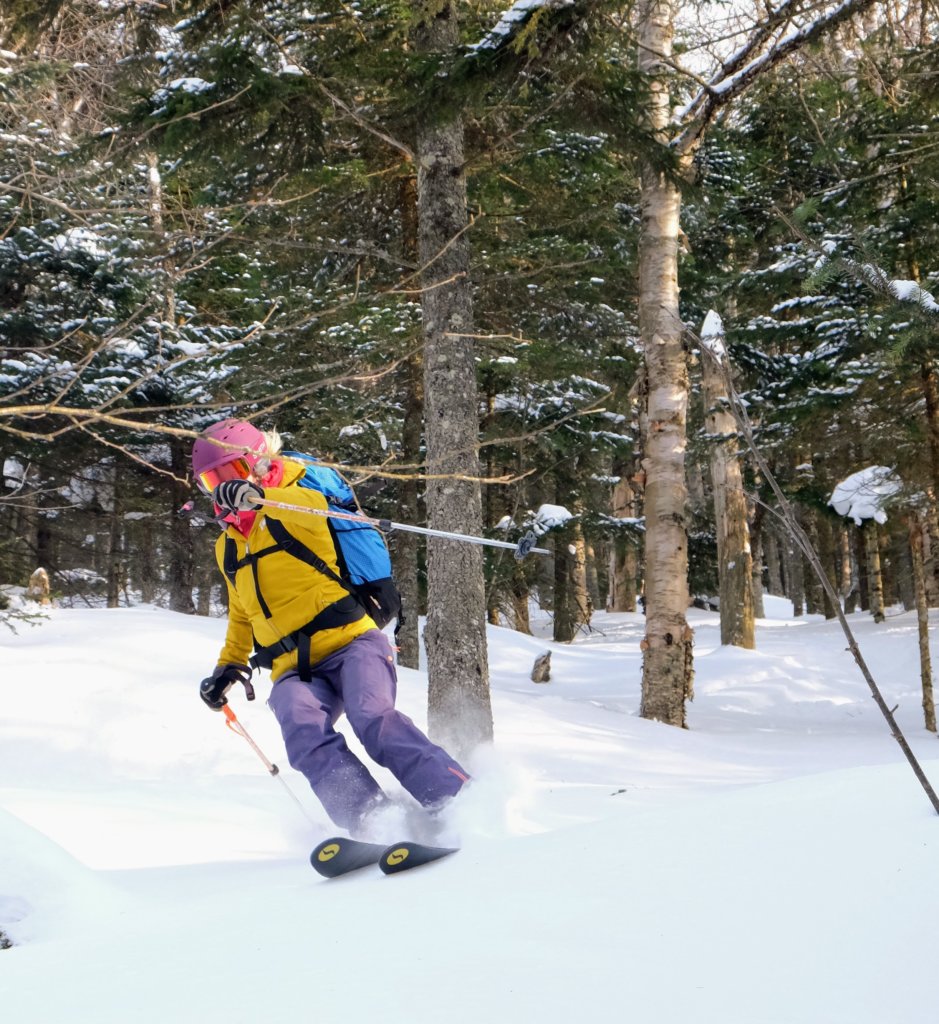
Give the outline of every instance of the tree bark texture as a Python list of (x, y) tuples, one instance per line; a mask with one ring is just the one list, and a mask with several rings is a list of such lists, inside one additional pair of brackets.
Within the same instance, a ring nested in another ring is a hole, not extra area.
[(782, 561), (778, 539), (778, 531), (772, 523), (769, 528), (763, 530), (764, 540), (764, 550), (767, 567), (767, 586), (770, 594), (776, 596), (785, 596), (786, 592), (783, 583)]
[[(394, 560), (395, 578), (401, 594), (403, 613), (397, 636), (399, 665), (414, 669), (419, 667), (420, 638), (418, 628), (420, 609), (419, 563), (422, 544), (420, 535), (398, 530), (392, 536), (391, 552)], [(403, 368), (401, 387), (404, 393), (404, 412), (402, 428), (402, 454), (405, 462), (415, 464), (420, 463), (423, 416), (423, 360), (419, 353), (409, 359)], [(409, 175), (402, 181), (402, 231), (406, 256), (415, 263), (419, 258), (417, 196), (417, 181), (415, 175)], [(422, 521), (418, 479), (402, 479), (399, 495), (402, 519), (406, 522), (418, 523)]]
[(752, 563), (747, 502), (740, 465), (735, 422), (727, 406), (728, 398), (723, 376), (711, 358), (704, 357), (702, 363), (706, 430), (711, 440), (710, 461), (717, 541), (720, 602), (721, 644), (751, 649), (755, 648), (755, 629), (752, 584)]
[(593, 610), (587, 586), (585, 560), (585, 543), (580, 519), (573, 519), (564, 527), (556, 532), (554, 544), (555, 587), (553, 633), (553, 639), (558, 642), (571, 642), (584, 626), (589, 626)]
[(923, 537), (924, 529), (919, 517), (914, 515), (909, 518), (909, 535), (912, 566), (913, 584), (917, 614), (921, 675), (922, 702), (926, 730), (936, 733), (937, 729), (929, 639), (929, 625), (923, 553)]
[[(637, 544), (621, 529), (614, 534), (611, 546), (610, 565), (609, 610), (616, 612), (635, 612), (637, 604), (638, 557)], [(612, 514), (618, 518), (638, 518), (637, 496), (627, 476), (627, 469), (624, 465), (619, 470), (620, 480), (614, 485), (612, 501)]]
[[(640, 167), (641, 225), (639, 252), (639, 321), (645, 368), (643, 460), (645, 475), (644, 503), (646, 522), (645, 574), (646, 623), (640, 716), (682, 727), (686, 725), (686, 702), (693, 694), (693, 634), (686, 620), (688, 603), (687, 496), (685, 477), (686, 426), (689, 388), (682, 324), (679, 314), (678, 265), (680, 194), (677, 184), (661, 167), (646, 158)], [(639, 67), (649, 86), (645, 123), (665, 144), (671, 105), (667, 81), (674, 30), (672, 4), (656, 0), (643, 0), (638, 9)]]
[(752, 554), (751, 575), (751, 588), (753, 599), (754, 617), (758, 619), (765, 617), (765, 611), (763, 597), (763, 528), (765, 521), (765, 508), (761, 503), (757, 503), (753, 509), (750, 518), (750, 533)]
[(875, 622), (879, 623), (885, 621), (883, 580), (882, 576), (878, 526), (874, 519), (864, 521), (863, 534), (867, 569), (869, 606)]
[(171, 466), (175, 479), (170, 490), (170, 512), (173, 541), (170, 552), (169, 573), (169, 605), (171, 610), (188, 614), (195, 614), (192, 592), (193, 588), (194, 562), (193, 537), (196, 533), (185, 518), (175, 514), (189, 497), (190, 491), (186, 479), (189, 468), (188, 454), (183, 441), (174, 439), (170, 442)]
[(122, 526), (121, 487), (116, 463), (113, 469), (113, 501), (109, 516), (108, 543), (108, 561), (106, 573), (107, 587), (106, 603), (108, 608), (115, 608), (119, 606), (121, 592), (125, 586), (125, 570)]
[[(791, 536), (787, 535), (785, 537), (787, 555), (786, 559), (788, 596), (793, 604), (793, 617), (801, 617), (805, 611), (805, 573), (802, 553)], [(796, 509), (796, 514), (801, 519), (800, 510)]]
[[(459, 116), (430, 114), (417, 125), (419, 248), (425, 352), (424, 365), (425, 422), (428, 480), (425, 494), (430, 528), (481, 535), (482, 525), (478, 448), (478, 411), (471, 288), (462, 121)], [(485, 594), (481, 546), (431, 538), (427, 544), (428, 612), (424, 636), (429, 676), (428, 706), (430, 735), (462, 757), (493, 736), (487, 660)], [(424, 53), (444, 52), (459, 43), (454, 4), (445, 4), (415, 27), (412, 38), (417, 50)]]
[(926, 590), (930, 608), (939, 606), (939, 515), (935, 498), (935, 491), (931, 488), (927, 488), (927, 495), (929, 500), (924, 514), (925, 522), (923, 534), (923, 546)]

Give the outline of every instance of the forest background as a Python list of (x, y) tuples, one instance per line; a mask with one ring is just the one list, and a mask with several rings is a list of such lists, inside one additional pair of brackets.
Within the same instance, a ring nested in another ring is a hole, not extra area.
[[(546, 537), (554, 557), (517, 562), (503, 551), (455, 567), (452, 545), (436, 568), (425, 547), (402, 534), (389, 537), (407, 607), (440, 612), (435, 644), (464, 653), (456, 677), (486, 656), (467, 639), (477, 601), (488, 619), (526, 632), (532, 599), (551, 612), (556, 641), (590, 629), (592, 609), (647, 610), (642, 714), (681, 726), (693, 687), (693, 636), (683, 616), (690, 599), (721, 607), (723, 641), (751, 647), (763, 591), (790, 598), (795, 612), (837, 612), (785, 524), (766, 470), (779, 484), (844, 609), (939, 605), (939, 387), (936, 380), (939, 43), (935, 2), (765, 5), (521, 0), (517, 3), (77, 0), (6, 0), (0, 13), (0, 582), (23, 586), (41, 565), (58, 599), (110, 605), (151, 602), (185, 613), (217, 613), (226, 598), (211, 555), (211, 516), (178, 514), (193, 494), (186, 457), (197, 432), (228, 414), (281, 430), (291, 447), (342, 465), (370, 513), (515, 540), (542, 503), (561, 504), (575, 516)], [(872, 465), (889, 471), (890, 484), (856, 524), (828, 504), (838, 482)], [(712, 374), (700, 334), (708, 312), (715, 311), (730, 374)], [(402, 635), (402, 664), (417, 665), (417, 614)], [(440, 438), (444, 414), (465, 406), (461, 437)], [(738, 436), (744, 410), (764, 460), (762, 469)], [(430, 657), (430, 691), (448, 669)], [(484, 712), (467, 742), (486, 736)]]

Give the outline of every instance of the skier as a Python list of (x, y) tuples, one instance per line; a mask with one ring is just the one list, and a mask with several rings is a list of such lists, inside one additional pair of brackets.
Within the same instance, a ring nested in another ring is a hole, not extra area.
[[(458, 793), (468, 778), (462, 767), (394, 707), (397, 681), (392, 649), (363, 606), (330, 575), (338, 575), (337, 555), (326, 517), (258, 506), (262, 498), (323, 510), (328, 506), (320, 491), (296, 486), (304, 471), (302, 464), (282, 456), (277, 432), (264, 433), (243, 420), (225, 420), (210, 426), (194, 444), (191, 463), (198, 486), (213, 498), (222, 533), (216, 544), (216, 560), (228, 583), (229, 609), (226, 639), (213, 674), (200, 683), (200, 697), (212, 709), (221, 710), (234, 683), (243, 683), (248, 700), (255, 699), (248, 660), (253, 640), (257, 649), (251, 663), (271, 669), (273, 685), (268, 702), (280, 725), (290, 765), (305, 776), (333, 822), (353, 833), (367, 835), (391, 802), (334, 726), (342, 712), (371, 759), (389, 770), (424, 808), (434, 811)], [(314, 553), (311, 560), (289, 551), (291, 547)], [(330, 574), (315, 567), (321, 558)]]

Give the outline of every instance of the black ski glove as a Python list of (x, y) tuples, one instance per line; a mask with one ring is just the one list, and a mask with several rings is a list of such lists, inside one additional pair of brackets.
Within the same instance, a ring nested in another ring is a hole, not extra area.
[(200, 682), (200, 697), (212, 710), (219, 710), (228, 703), (225, 695), (236, 682), (240, 682), (244, 685), (248, 701), (255, 700), (255, 693), (251, 680), (251, 671), (248, 666), (238, 664), (218, 665), (211, 677), (208, 677)]
[(217, 485), (213, 493), (213, 501), (225, 512), (234, 513), (254, 510), (262, 506), (257, 504), (258, 500), (264, 498), (264, 492), (262, 488), (246, 480), (227, 480)]

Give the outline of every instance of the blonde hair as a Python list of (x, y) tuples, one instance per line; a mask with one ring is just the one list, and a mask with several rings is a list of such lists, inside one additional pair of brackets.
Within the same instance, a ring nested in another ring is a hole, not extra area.
[(283, 444), (282, 439), (279, 433), (275, 428), (267, 431), (262, 431), (265, 443), (265, 449), (267, 454), (271, 457), (277, 457), (282, 450)]

